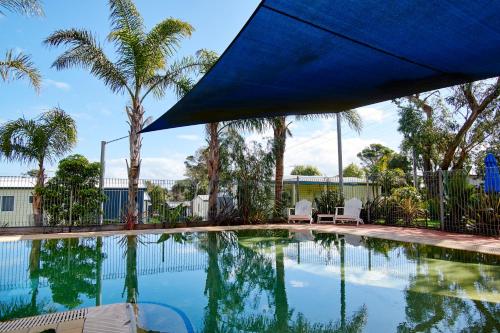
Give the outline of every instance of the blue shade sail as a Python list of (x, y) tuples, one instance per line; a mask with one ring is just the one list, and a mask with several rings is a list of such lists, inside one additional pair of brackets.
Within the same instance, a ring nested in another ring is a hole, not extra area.
[(410, 0), (387, 1), (371, 0), (356, 1), (340, 0), (264, 0), (258, 7), (244, 27), (216, 64), (188, 94), (157, 120), (145, 128), (143, 132), (219, 121), (271, 116), (337, 112), (416, 93), (500, 75), (500, 1), (477, 0), (473, 1), (444, 1)]
[(500, 193), (500, 174), (496, 159), (492, 153), (489, 153), (485, 158), (485, 180), (484, 187), (486, 193)]

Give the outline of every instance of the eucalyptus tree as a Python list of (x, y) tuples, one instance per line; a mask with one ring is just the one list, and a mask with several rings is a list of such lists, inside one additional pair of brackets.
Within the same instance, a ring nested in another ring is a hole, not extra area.
[(208, 177), (209, 183), (208, 189), (209, 197), (208, 210), (210, 220), (215, 220), (217, 213), (217, 203), (220, 186), (221, 178), (223, 171), (224, 158), (221, 152), (221, 141), (229, 137), (228, 133), (231, 131), (254, 131), (261, 132), (263, 128), (263, 125), (261, 121), (257, 119), (247, 119), (242, 120), (218, 122), (206, 124), (206, 133), (208, 145), (207, 156)]
[[(33, 63), (30, 56), (19, 52), (16, 53), (11, 49), (6, 51), (5, 58), (0, 60), (0, 77), (5, 82), (26, 78), (38, 93), (41, 85), (41, 77), (40, 73)], [(0, 16), (5, 15), (4, 10), (28, 16), (43, 16), (44, 14), (40, 1), (36, 0), (0, 0)]]
[(182, 40), (191, 36), (194, 29), (189, 23), (173, 18), (168, 18), (160, 22), (147, 33), (142, 17), (131, 0), (109, 0), (111, 30), (108, 36), (108, 41), (113, 43), (116, 49), (116, 58), (114, 62), (105, 53), (91, 31), (73, 28), (56, 31), (45, 40), (45, 44), (52, 46), (66, 46), (67, 50), (58, 57), (52, 65), (59, 70), (74, 67), (82, 67), (89, 70), (91, 74), (100, 79), (115, 93), (125, 93), (129, 98), (129, 103), (125, 108), (129, 125), (129, 140), (130, 160), (127, 164), (129, 185), (128, 192), (127, 220), (137, 223), (137, 204), (135, 200), (137, 194), (141, 163), (140, 154), (142, 142), (140, 132), (143, 128), (145, 111), (143, 105), (146, 98), (151, 95), (157, 98), (163, 97), (169, 87), (180, 96), (190, 84), (190, 73), (199, 69), (201, 61), (192, 55), (176, 61), (172, 59)]
[[(292, 123), (287, 116), (280, 116), (267, 119), (266, 121), (273, 131), (273, 148), (275, 159), (275, 214), (281, 215), (282, 205), (283, 180), (284, 170), (284, 156), (286, 148), (286, 141), (287, 137), (292, 135), (289, 125)], [(360, 132), (362, 128), (362, 122), (361, 118), (356, 110), (349, 110), (342, 112), (342, 119), (349, 127), (358, 132)], [(293, 118), (298, 121), (305, 120), (313, 120), (333, 117), (337, 114), (331, 113), (333, 114), (320, 114), (298, 115)]]
[(472, 82), (452, 87), (445, 90), (437, 90), (426, 93), (412, 95), (395, 101), (399, 109), (399, 130), (403, 135), (403, 141), (402, 146), (404, 150), (412, 150), (420, 159), (424, 173), (431, 172), (437, 170), (462, 169), (468, 165), (471, 157), (498, 137), (498, 123), (500, 119), (500, 78)]
[(33, 119), (20, 118), (16, 120), (6, 122), (0, 126), (0, 156), (10, 161), (16, 161), (28, 164), (37, 163), (36, 184), (33, 199), (33, 211), (36, 226), (41, 224), (42, 205), (41, 190), (44, 186), (45, 180), (45, 163), (52, 162), (57, 158), (62, 156), (71, 150), (76, 143), (77, 137), (77, 133), (75, 121), (66, 113), (61, 109), (56, 107), (44, 113), (37, 118)]

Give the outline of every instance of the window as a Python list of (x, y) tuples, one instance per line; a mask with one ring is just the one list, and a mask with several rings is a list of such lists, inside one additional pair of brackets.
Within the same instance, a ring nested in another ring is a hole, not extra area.
[(29, 204), (31, 204), (33, 203), (33, 196), (29, 196), (29, 200), (28, 198)]
[(14, 196), (3, 196), (1, 202), (1, 211), (5, 211), (3, 212), (10, 211), (14, 211)]

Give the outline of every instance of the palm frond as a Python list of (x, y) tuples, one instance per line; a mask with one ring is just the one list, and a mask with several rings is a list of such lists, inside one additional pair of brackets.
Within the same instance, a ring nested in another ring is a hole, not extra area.
[(189, 23), (173, 18), (168, 18), (157, 24), (145, 37), (144, 46), (149, 57), (155, 62), (164, 62), (164, 59), (173, 55), (179, 45), (181, 40), (184, 38), (190, 37), (194, 29)]
[(357, 132), (359, 134), (362, 130), (363, 126), (363, 122), (361, 117), (357, 110), (347, 110), (342, 112), (338, 113), (341, 117), (341, 121), (347, 125), (353, 130)]
[(112, 31), (128, 31), (137, 35), (143, 34), (144, 29), (144, 25), (143, 20), (140, 14), (134, 4), (131, 0), (110, 0), (109, 4), (111, 12), (109, 17), (112, 27)]
[(89, 71), (98, 78), (104, 81), (105, 84), (110, 87), (113, 92), (119, 92), (125, 89), (132, 94), (127, 84), (126, 78), (116, 65), (109, 60), (100, 46), (96, 41), (91, 32), (84, 30), (71, 29), (67, 30), (59, 30), (55, 32), (46, 39), (44, 43), (51, 46), (58, 46), (60, 45), (69, 46), (69, 49), (67, 50), (55, 60), (52, 66), (59, 70), (77, 66), (91, 70)]
[(163, 97), (166, 92), (167, 88), (172, 87), (179, 93), (178, 96), (181, 97), (191, 89), (194, 84), (188, 74), (194, 73), (199, 70), (203, 63), (197, 58), (191, 56), (187, 56), (176, 62), (170, 65), (168, 70), (162, 75), (157, 74), (150, 77), (145, 84), (147, 90), (141, 98), (141, 103), (151, 91), (157, 98)]
[(296, 115), (295, 118), (296, 120), (301, 121), (308, 121), (320, 119), (326, 119), (335, 117), (336, 114), (334, 113), (322, 113), (318, 114), (310, 114)]
[(154, 73), (147, 64), (149, 59), (143, 47), (143, 43), (145, 38), (143, 19), (134, 4), (131, 0), (109, 0), (110, 12), (110, 19), (112, 30), (108, 36), (108, 40), (112, 42), (116, 45), (119, 58), (117, 62), (118, 67), (122, 68), (124, 75), (130, 80), (134, 81), (134, 86), (140, 86), (145, 77)]
[(258, 133), (262, 133), (266, 130), (270, 128), (270, 122), (265, 118), (251, 118), (247, 119), (243, 119), (232, 121), (224, 122), (223, 128), (229, 128), (241, 131), (254, 131)]
[[(40, 0), (0, 0), (0, 7), (8, 11), (22, 14), (28, 16), (44, 16), (44, 12)], [(3, 11), (0, 10), (0, 15), (5, 15)]]
[(12, 50), (8, 50), (4, 60), (0, 60), (0, 76), (3, 81), (8, 81), (12, 79), (16, 80), (20, 79), (27, 78), (36, 91), (39, 92), (41, 84), (41, 77), (40, 73), (33, 63), (30, 56), (22, 53), (14, 54)]
[(46, 112), (39, 118), (39, 122), (47, 134), (47, 150), (46, 157), (49, 159), (62, 156), (76, 144), (77, 138), (77, 132), (75, 120), (63, 110), (57, 107)]
[(37, 128), (35, 120), (28, 120), (24, 118), (21, 118), (16, 120), (6, 122), (0, 126), (0, 156), (9, 161), (17, 161), (25, 163), (29, 163), (36, 161), (38, 152), (34, 145)]
[(206, 49), (201, 49), (197, 51), (196, 55), (200, 61), (202, 65), (201, 68), (201, 74), (206, 74), (215, 64), (217, 62), (219, 58), (218, 54), (214, 51)]
[(25, 163), (40, 162), (46, 160), (50, 161), (57, 157), (61, 156), (70, 150), (76, 144), (76, 125), (73, 119), (69, 115), (59, 108), (53, 108), (35, 119), (28, 119), (22, 118), (4, 123), (0, 128), (0, 155), (6, 159), (11, 161), (16, 160)]

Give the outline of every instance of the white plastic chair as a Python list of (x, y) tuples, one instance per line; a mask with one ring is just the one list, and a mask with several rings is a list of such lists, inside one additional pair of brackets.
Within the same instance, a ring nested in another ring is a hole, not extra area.
[[(362, 201), (356, 198), (351, 199), (346, 201), (344, 207), (336, 207), (335, 209), (334, 224), (337, 220), (340, 222), (355, 221), (358, 226), (360, 223), (364, 224), (363, 220), (360, 218), (360, 214), (362, 206)], [(339, 209), (343, 210), (342, 214), (339, 214)]]
[[(304, 221), (308, 222), (312, 224), (313, 219), (312, 218), (312, 204), (310, 201), (306, 200), (301, 200), (297, 202), (296, 201), (295, 208), (288, 208), (288, 223), (293, 222), (299, 222)], [(294, 211), (292, 215), (292, 210), (294, 210)]]

